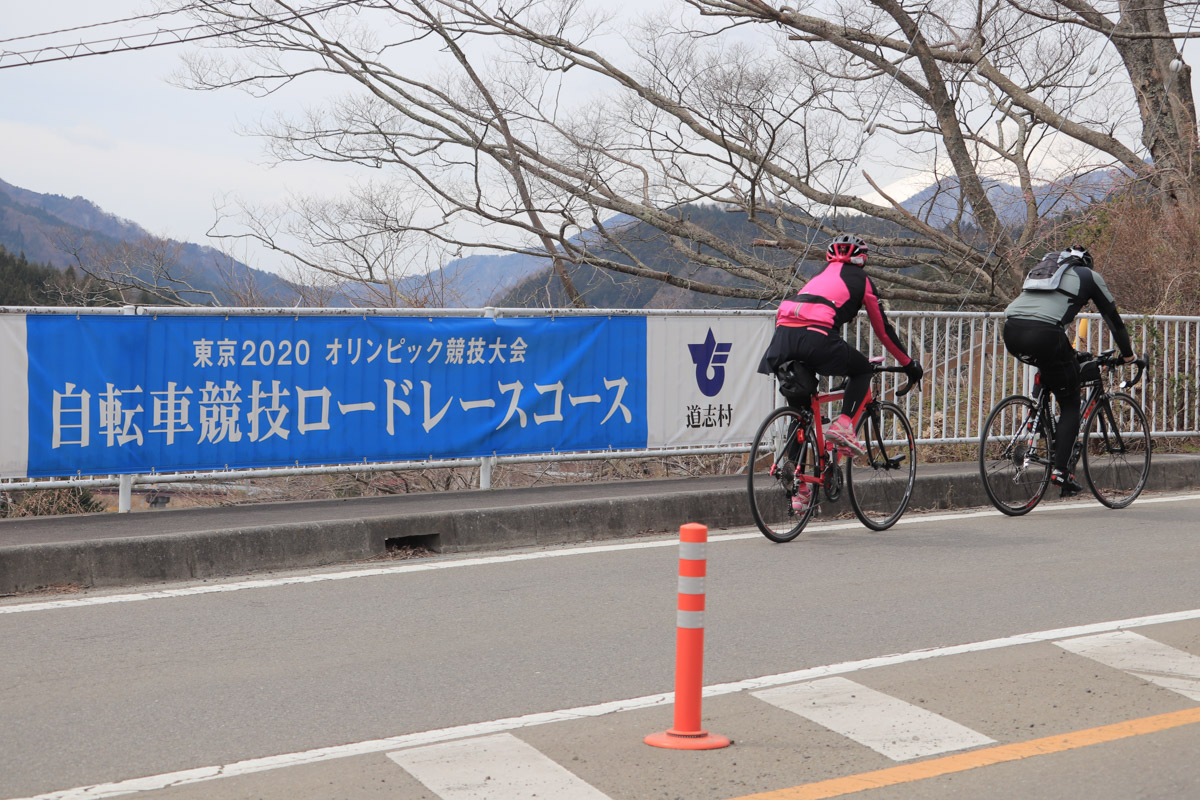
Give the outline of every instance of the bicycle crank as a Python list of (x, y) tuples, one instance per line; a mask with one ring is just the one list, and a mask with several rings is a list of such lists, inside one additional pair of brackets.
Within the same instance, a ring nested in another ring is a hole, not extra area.
[(825, 495), (828, 500), (835, 503), (840, 497), (844, 484), (844, 473), (840, 465), (835, 460), (829, 464), (824, 477), (825, 491)]

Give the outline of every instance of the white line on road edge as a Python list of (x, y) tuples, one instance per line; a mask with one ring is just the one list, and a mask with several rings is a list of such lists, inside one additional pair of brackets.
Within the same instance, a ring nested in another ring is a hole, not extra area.
[[(253, 579), (145, 592), (94, 596), (6, 605), (0, 604), (0, 614), (12, 614), (204, 595), (258, 589), (465, 567), (480, 566), (581, 555), (678, 546), (678, 537), (668, 539), (575, 547), (492, 556), (425, 561), (421, 563), (274, 578)], [(898, 521), (897, 525), (903, 525), (960, 520), (999, 515), (990, 508), (986, 510), (939, 514), (911, 515)], [(843, 530), (862, 530), (862, 525), (855, 521), (818, 524), (810, 528), (810, 532), (827, 532)], [(1140, 499), (1139, 505), (1200, 500), (1200, 493)], [(756, 531), (748, 533), (734, 533), (710, 535), (709, 543), (757, 538), (761, 535)], [(1043, 507), (1042, 512), (1076, 510), (1093, 504), (1084, 500)]]
[[(465, 738), (499, 733), (556, 722), (598, 717), (612, 713), (662, 706), (673, 702), (673, 692), (554, 711), (538, 713), (305, 751), (246, 760), (225, 765), (204, 767), (116, 782), (67, 789), (15, 800), (98, 800), (221, 778), (231, 777)], [(1200, 619), (1200, 609), (1181, 611), (1023, 634), (980, 642), (863, 659), (705, 687), (703, 696), (713, 697), (858, 671), (949, 656), (1101, 633), (1129, 628)]]

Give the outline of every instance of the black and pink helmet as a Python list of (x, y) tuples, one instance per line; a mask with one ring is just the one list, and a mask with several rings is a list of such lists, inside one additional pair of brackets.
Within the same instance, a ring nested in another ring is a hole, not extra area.
[(826, 254), (827, 262), (839, 262), (848, 263), (858, 266), (864, 266), (869, 248), (866, 242), (855, 236), (848, 234), (842, 234), (833, 238), (827, 246)]

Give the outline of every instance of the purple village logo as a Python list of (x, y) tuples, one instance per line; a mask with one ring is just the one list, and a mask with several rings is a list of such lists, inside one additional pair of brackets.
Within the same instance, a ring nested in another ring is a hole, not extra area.
[(716, 396), (722, 388), (725, 377), (725, 364), (728, 360), (733, 343), (718, 343), (710, 327), (703, 343), (687, 345), (696, 368), (696, 379), (698, 387), (705, 396), (710, 397)]

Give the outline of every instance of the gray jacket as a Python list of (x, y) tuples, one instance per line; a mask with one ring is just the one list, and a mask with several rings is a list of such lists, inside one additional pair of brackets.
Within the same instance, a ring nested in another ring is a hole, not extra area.
[(1063, 274), (1059, 288), (1055, 290), (1024, 290), (1005, 310), (1005, 318), (1039, 321), (1065, 328), (1089, 302), (1093, 302), (1109, 328), (1122, 355), (1127, 357), (1132, 354), (1132, 347), (1127, 329), (1117, 309), (1115, 301), (1102, 277), (1093, 270), (1082, 266), (1073, 266)]

